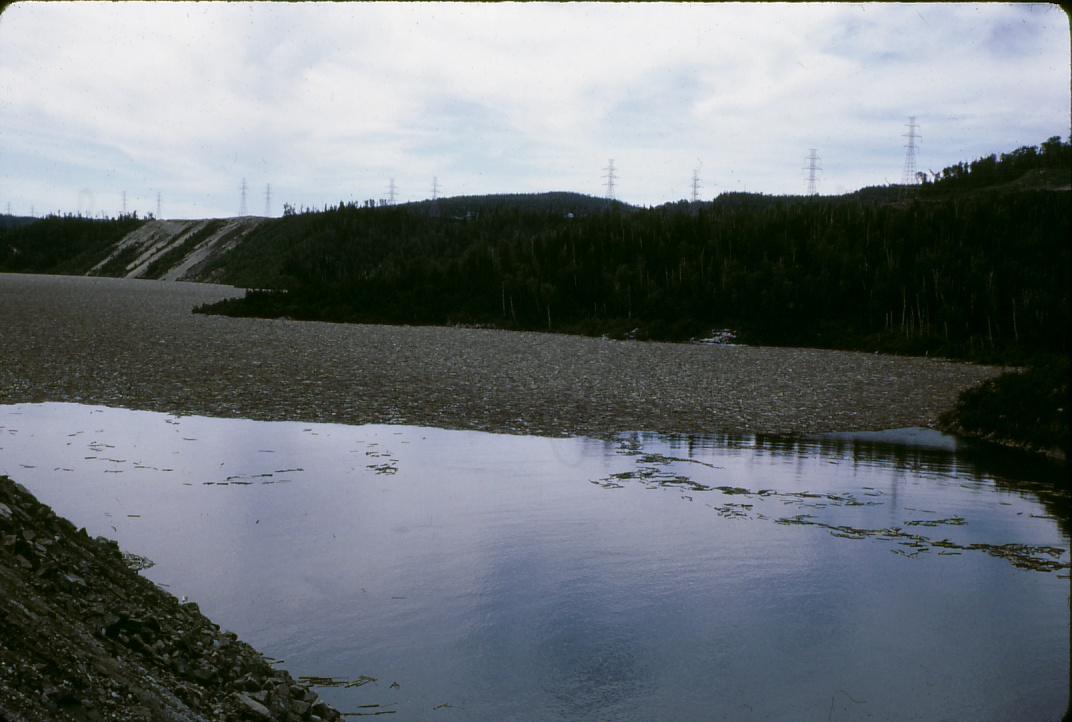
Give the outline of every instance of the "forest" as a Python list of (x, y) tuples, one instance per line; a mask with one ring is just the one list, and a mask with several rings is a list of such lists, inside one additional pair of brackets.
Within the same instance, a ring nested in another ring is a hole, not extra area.
[[(110, 219), (95, 219), (73, 214), (53, 215), (40, 219), (8, 217), (12, 220), (7, 223), (0, 222), (0, 271), (63, 274), (84, 273), (99, 261), (104, 259), (122, 238), (143, 224), (145, 220), (133, 213)], [(112, 275), (109, 271), (120, 272), (120, 267), (105, 269), (103, 275)]]
[(986, 360), (1019, 361), (1037, 354), (1068, 354), (1068, 339), (1072, 146), (1053, 137), (1040, 145), (953, 166), (915, 186), (876, 187), (841, 196), (774, 196), (731, 192), (706, 203), (679, 202), (647, 209), (574, 194), (458, 198), (387, 207), (342, 204), (324, 211), (295, 213), (261, 227), (219, 262), (224, 280), (260, 291), (201, 310), (228, 314), (410, 324), (469, 324), (511, 329), (547, 330), (655, 340), (686, 340), (728, 327), (744, 342), (876, 350)]
[[(939, 173), (919, 174), (917, 184), (867, 187), (842, 196), (779, 196), (729, 192), (707, 202), (677, 202), (647, 209), (571, 192), (454, 197), (401, 205), (343, 203), (316, 211), (287, 206), (284, 217), (263, 222), (230, 251), (215, 257), (204, 276), (250, 289), (243, 297), (201, 308), (197, 312), (347, 322), (473, 325), (680, 342), (729, 328), (741, 343), (807, 346), (928, 355), (1030, 367), (1024, 374), (1007, 374), (964, 395), (943, 423), (945, 429), (1072, 453), (1069, 426), (1069, 290), (1072, 201), (1072, 143), (1053, 137), (1040, 144), (949, 166)], [(36, 219), (0, 217), (0, 271), (121, 275), (128, 260), (122, 253), (97, 268), (124, 236), (146, 221), (134, 215), (96, 220), (68, 215)], [(159, 272), (191, 249), (191, 240), (158, 259)]]

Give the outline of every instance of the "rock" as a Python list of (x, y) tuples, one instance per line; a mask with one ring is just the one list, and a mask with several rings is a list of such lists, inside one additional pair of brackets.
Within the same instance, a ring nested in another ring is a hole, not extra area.
[(261, 703), (253, 699), (245, 693), (235, 693), (232, 697), (241, 714), (254, 719), (269, 720), (274, 720), (271, 712)]
[[(182, 604), (167, 592), (127, 567), (114, 541), (102, 537), (93, 540), (4, 477), (0, 476), (0, 528), (0, 659), (0, 720), (31, 722), (79, 722), (153, 720), (180, 722), (259, 720), (306, 722), (318, 698), (281, 669), (272, 669), (256, 651), (203, 616), (195, 603)], [(338, 719), (338, 714), (325, 706), (324, 719)], [(303, 712), (298, 715), (291, 706), (296, 701)]]

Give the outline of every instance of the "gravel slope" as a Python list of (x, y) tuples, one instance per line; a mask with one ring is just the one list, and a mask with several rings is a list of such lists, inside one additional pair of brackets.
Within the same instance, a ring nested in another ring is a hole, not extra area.
[(624, 431), (802, 433), (934, 425), (939, 414), (951, 406), (959, 392), (997, 373), (1000, 369), (927, 359), (808, 349), (761, 347), (718, 347), (613, 341), (562, 335), (455, 328), (351, 325), (193, 315), (192, 306), (242, 293), (227, 286), (118, 279), (0, 274), (0, 402), (73, 401), (188, 414), (351, 423), (387, 422), (529, 433), (603, 435)]
[(129, 567), (114, 542), (101, 537), (93, 539), (40, 503), (24, 488), (0, 475), (0, 720), (7, 722), (205, 722), (246, 720), (300, 722), (340, 720), (342, 716), (283, 670), (273, 668), (260, 654), (203, 616), (194, 602), (182, 603)]

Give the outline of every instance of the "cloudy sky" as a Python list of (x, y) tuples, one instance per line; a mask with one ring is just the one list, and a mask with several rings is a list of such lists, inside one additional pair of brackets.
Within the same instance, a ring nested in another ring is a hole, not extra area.
[(248, 180), (248, 213), (263, 214), (266, 184), (272, 187), (272, 215), (279, 215), (283, 201), (304, 207), (384, 196), (393, 177), (400, 201), (428, 198), (436, 177), (442, 195), (563, 190), (602, 195), (607, 159), (615, 159), (617, 198), (647, 206), (690, 196), (692, 172), (698, 167), (704, 199), (732, 189), (784, 194), (805, 192), (805, 155), (815, 147), (821, 159), (820, 193), (836, 193), (901, 180), (907, 118), (919, 116), (919, 169), (933, 169), (1070, 133), (1069, 20), (1057, 6), (1014, 4), (779, 4), (179, 3), (19, 3), (0, 15), (0, 210), (119, 212), (125, 189), (128, 209), (154, 213), (159, 192), (164, 218), (237, 215), (242, 178)]

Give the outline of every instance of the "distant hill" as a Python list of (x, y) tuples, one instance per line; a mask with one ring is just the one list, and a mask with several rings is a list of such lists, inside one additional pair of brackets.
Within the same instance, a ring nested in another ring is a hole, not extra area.
[(561, 191), (524, 194), (500, 194), (456, 196), (405, 204), (409, 207), (424, 210), (430, 213), (460, 218), (482, 211), (511, 209), (528, 213), (543, 213), (560, 215), (602, 213), (613, 207), (621, 211), (638, 210), (638, 207), (615, 200), (576, 193)]
[(0, 214), (0, 230), (5, 229), (18, 228), (34, 222), (39, 219), (34, 217), (18, 216), (7, 214)]
[(244, 300), (219, 304), (215, 312), (328, 320), (422, 324), (461, 323), (671, 340), (707, 335), (712, 328), (730, 327), (751, 342), (846, 347), (989, 358), (1067, 349), (1072, 195), (1062, 181), (1072, 175), (1069, 145), (1052, 139), (1041, 146), (954, 166), (918, 185), (873, 187), (840, 196), (778, 196), (732, 192), (703, 203), (676, 202), (645, 210), (569, 193), (463, 198), (379, 208), (340, 206), (325, 213), (296, 215), (258, 228), (216, 264), (214, 276), (239, 285), (285, 291), (252, 293)]
[(1043, 144), (952, 166), (914, 186), (875, 186), (838, 196), (778, 196), (725, 192), (712, 201), (670, 203), (647, 209), (582, 194), (560, 192), (463, 196), (374, 208), (346, 202), (319, 212), (288, 210), (283, 218), (242, 218), (189, 221), (97, 220), (57, 216), (0, 230), (0, 270), (216, 281), (263, 290), (213, 309), (217, 312), (329, 320), (426, 324), (461, 323), (671, 340), (705, 336), (714, 328), (735, 328), (744, 341), (876, 349), (980, 357), (1067, 349), (1072, 149), (1055, 137)]

